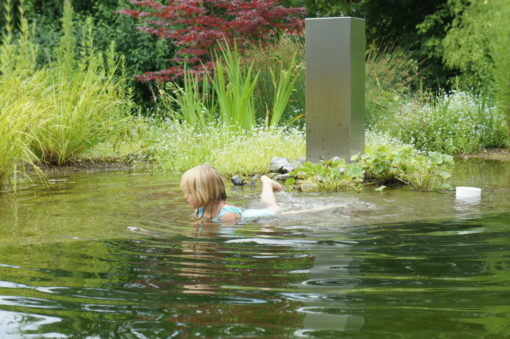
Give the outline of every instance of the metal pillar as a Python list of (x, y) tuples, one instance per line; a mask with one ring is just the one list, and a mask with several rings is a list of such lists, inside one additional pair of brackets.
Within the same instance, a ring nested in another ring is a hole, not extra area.
[(365, 74), (365, 23), (363, 19), (347, 17), (337, 18), (314, 18), (305, 20), (306, 54), (306, 156), (308, 161), (316, 161), (329, 159), (336, 156), (350, 161), (351, 156), (364, 151)]

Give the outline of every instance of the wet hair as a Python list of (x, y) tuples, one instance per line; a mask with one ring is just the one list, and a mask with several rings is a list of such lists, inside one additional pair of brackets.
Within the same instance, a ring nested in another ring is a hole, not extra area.
[(180, 187), (183, 192), (188, 195), (192, 195), (200, 205), (204, 207), (211, 203), (227, 200), (224, 181), (214, 168), (208, 165), (201, 165), (190, 169), (184, 173), (181, 179)]

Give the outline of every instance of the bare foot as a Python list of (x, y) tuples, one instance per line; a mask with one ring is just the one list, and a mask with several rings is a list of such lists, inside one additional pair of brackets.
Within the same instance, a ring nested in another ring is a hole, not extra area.
[(265, 175), (264, 174), (261, 178), (263, 185), (268, 185), (273, 188), (271, 189), (275, 192), (276, 192), (282, 191), (283, 188), (279, 183)]

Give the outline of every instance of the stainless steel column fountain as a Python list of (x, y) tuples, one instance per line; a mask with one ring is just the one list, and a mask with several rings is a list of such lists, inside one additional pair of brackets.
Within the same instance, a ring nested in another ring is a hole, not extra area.
[(317, 18), (305, 20), (306, 57), (306, 156), (308, 161), (316, 161), (328, 159), (337, 156), (349, 161), (351, 156), (364, 151), (365, 73), (365, 23), (363, 19), (347, 17), (337, 18)]

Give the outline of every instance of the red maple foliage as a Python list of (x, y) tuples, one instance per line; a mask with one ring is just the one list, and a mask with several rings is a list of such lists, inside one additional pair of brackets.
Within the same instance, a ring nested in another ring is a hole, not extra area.
[(176, 66), (163, 70), (146, 73), (137, 77), (141, 81), (159, 80), (163, 81), (172, 79), (182, 76), (185, 68), (201, 74), (212, 67), (211, 56), (218, 47), (218, 42), (225, 41), (229, 43), (236, 41), (237, 47), (242, 48), (250, 43), (257, 42), (267, 43), (275, 40), (283, 32), (288, 33), (301, 34), (303, 30), (303, 17), (306, 12), (305, 8), (290, 8), (279, 5), (277, 0), (167, 0), (166, 6), (154, 0), (137, 1), (131, 0), (141, 10), (125, 9), (117, 12), (143, 21), (139, 29), (148, 33), (157, 35), (159, 38), (172, 40), (177, 47), (176, 56), (170, 59)]

